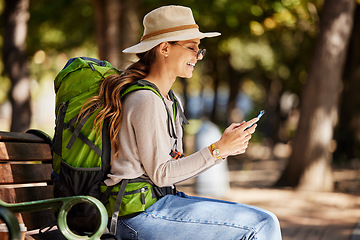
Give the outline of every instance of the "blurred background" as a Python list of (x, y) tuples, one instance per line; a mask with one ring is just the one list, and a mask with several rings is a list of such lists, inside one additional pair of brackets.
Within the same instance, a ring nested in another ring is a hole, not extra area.
[(1, 29), (0, 44), (1, 51), (0, 74), (0, 130), (23, 132), (30, 128), (40, 129), (52, 136), (54, 132), (55, 95), (53, 85), (54, 78), (70, 57), (85, 56), (107, 60), (121, 70), (133, 60), (133, 56), (123, 54), (121, 50), (138, 42), (142, 34), (142, 18), (148, 12), (161, 5), (176, 4), (191, 7), (201, 32), (218, 31), (222, 33), (221, 37), (204, 39), (199, 47), (207, 49), (206, 57), (196, 65), (192, 79), (178, 79), (172, 88), (183, 101), (186, 115), (192, 124), (186, 127), (185, 150), (190, 153), (197, 149), (199, 132), (206, 122), (222, 132), (231, 122), (239, 122), (253, 118), (262, 110), (266, 112), (261, 120), (246, 154), (228, 159), (227, 166), (220, 171), (228, 171), (231, 188), (249, 185), (260, 188), (266, 187), (321, 192), (338, 192), (355, 195), (360, 194), (360, 93), (360, 0), (184, 0), (180, 1), (154, 0), (71, 0), (54, 1), (45, 0), (0, 0)]

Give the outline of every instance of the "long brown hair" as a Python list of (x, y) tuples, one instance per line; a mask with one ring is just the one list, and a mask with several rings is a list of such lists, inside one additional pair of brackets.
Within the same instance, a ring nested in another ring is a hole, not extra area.
[(120, 74), (114, 74), (107, 77), (103, 80), (99, 88), (99, 95), (89, 98), (84, 104), (80, 112), (79, 117), (81, 119), (89, 109), (96, 110), (101, 108), (94, 121), (94, 126), (97, 132), (100, 133), (102, 124), (106, 118), (109, 120), (110, 141), (115, 153), (114, 157), (118, 154), (119, 148), (119, 142), (116, 140), (119, 133), (122, 115), (122, 109), (121, 92), (126, 84), (131, 83), (144, 78), (148, 75), (151, 66), (155, 59), (156, 54), (155, 47), (154, 48), (144, 53), (136, 54), (139, 60), (131, 65)]

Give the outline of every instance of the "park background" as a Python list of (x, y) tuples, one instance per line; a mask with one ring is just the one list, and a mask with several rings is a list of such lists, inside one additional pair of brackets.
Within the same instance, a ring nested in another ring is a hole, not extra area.
[[(53, 136), (55, 120), (55, 95), (52, 81), (70, 57), (85, 56), (105, 59), (121, 70), (132, 61), (134, 57), (123, 54), (121, 50), (138, 42), (142, 34), (142, 17), (151, 10), (162, 5), (177, 4), (191, 7), (201, 32), (218, 31), (222, 33), (221, 37), (204, 39), (199, 47), (207, 49), (206, 57), (196, 65), (192, 79), (178, 79), (173, 89), (183, 102), (186, 116), (190, 119), (191, 125), (186, 127), (185, 148), (186, 154), (196, 150), (196, 135), (204, 121), (214, 123), (221, 131), (233, 121), (237, 122), (250, 119), (263, 109), (266, 113), (261, 120), (246, 154), (228, 159), (229, 175), (231, 190), (222, 198), (264, 207), (277, 213), (285, 230), (285, 239), (331, 239), (324, 236), (332, 236), (336, 239), (348, 239), (341, 237), (354, 235), (356, 224), (359, 218), (360, 168), (360, 38), (360, 1), (352, 0), (193, 0), (173, 1), (161, 0), (65, 0), (61, 1), (39, 0), (1, 0), (0, 4), (1, 24), (0, 46), (1, 50), (0, 74), (0, 130), (23, 132), (30, 128), (40, 129)], [(179, 187), (196, 194), (196, 182), (190, 180)], [(343, 234), (336, 238), (334, 232)]]

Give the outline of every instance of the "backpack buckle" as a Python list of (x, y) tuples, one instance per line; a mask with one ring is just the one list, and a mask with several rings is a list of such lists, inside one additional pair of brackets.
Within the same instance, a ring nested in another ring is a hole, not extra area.
[(171, 150), (169, 154), (172, 158), (177, 159), (178, 159), (184, 156), (185, 155), (181, 154), (182, 153), (176, 150)]

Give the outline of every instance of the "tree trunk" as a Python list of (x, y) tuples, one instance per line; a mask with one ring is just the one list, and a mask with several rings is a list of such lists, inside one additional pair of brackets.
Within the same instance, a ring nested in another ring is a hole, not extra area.
[(29, 0), (5, 0), (4, 21), (5, 28), (4, 31), (3, 59), (5, 71), (9, 77), (11, 82), (10, 96), (9, 96), (12, 108), (11, 131), (20, 132), (24, 132), (30, 127), (31, 117), (31, 105), (30, 84), (29, 71), (26, 56), (26, 47), (27, 25), (29, 18)]
[(302, 97), (301, 114), (297, 133), (293, 142), (293, 152), (283, 173), (277, 184), (295, 186), (302, 190), (325, 191), (331, 191), (333, 188), (331, 165), (332, 157), (330, 150), (330, 146), (333, 135), (333, 129), (337, 116), (337, 103), (341, 81), (341, 77), (346, 54), (347, 47), (350, 36), (353, 23), (353, 17), (355, 6), (355, 0), (326, 0), (324, 4), (319, 36), (315, 49), (309, 74)]
[(226, 119), (228, 119), (226, 125), (230, 124), (233, 122), (240, 122), (244, 120), (239, 118), (243, 117), (243, 113), (238, 111), (240, 110), (237, 107), (237, 98), (239, 91), (239, 89), (245, 75), (245, 73), (236, 71), (232, 66), (229, 60), (228, 67), (228, 75), (229, 97), (227, 105), (227, 115)]
[(137, 14), (138, 6), (138, 0), (94, 0), (93, 2), (95, 10), (95, 19), (96, 39), (98, 47), (100, 59), (108, 60), (112, 65), (121, 69), (130, 61), (131, 55), (122, 53), (122, 50), (138, 42), (140, 38), (140, 34), (139, 30), (140, 26), (140, 21)]
[(360, 158), (360, 96), (359, 92), (360, 86), (360, 16), (360, 6), (358, 3), (356, 10), (352, 36), (350, 42), (344, 74), (344, 84), (340, 108), (339, 122), (336, 133), (337, 147), (336, 151), (334, 155), (339, 162), (346, 161), (349, 159)]
[(219, 87), (219, 78), (220, 80), (218, 66), (217, 64), (215, 67), (216, 75), (215, 79), (214, 77), (213, 90), (214, 95), (213, 100), (213, 107), (211, 111), (210, 117), (210, 121), (214, 122), (215, 123), (219, 124), (217, 113), (218, 107), (217, 107), (219, 95), (218, 91)]
[(281, 83), (280, 79), (270, 79), (263, 75), (263, 86), (265, 86), (266, 92), (266, 100), (264, 109), (266, 110), (266, 121), (262, 122), (262, 129), (268, 142), (272, 144), (279, 142), (286, 139), (281, 138), (281, 131), (280, 127), (281, 121), (281, 114), (279, 110), (280, 100), (283, 89), (282, 83)]

